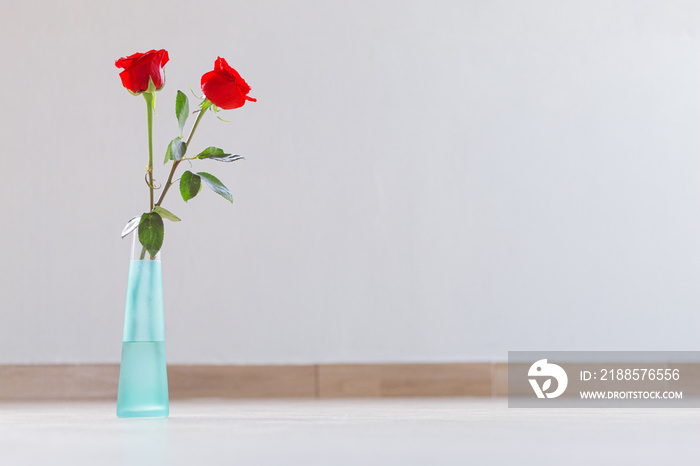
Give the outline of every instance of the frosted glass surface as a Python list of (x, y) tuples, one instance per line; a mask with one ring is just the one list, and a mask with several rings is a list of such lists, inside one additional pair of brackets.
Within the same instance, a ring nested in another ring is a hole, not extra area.
[(120, 373), (117, 406), (117, 417), (164, 417), (169, 415), (169, 404), (165, 344), (161, 262), (153, 260), (132, 260), (130, 264), (128, 282)]
[(117, 406), (117, 417), (167, 417), (169, 413), (169, 404), (165, 346), (165, 342), (123, 342)]
[(148, 260), (132, 260), (130, 262), (126, 304), (123, 341), (127, 342), (144, 341), (148, 342), (165, 341), (164, 328), (162, 278), (161, 261)]

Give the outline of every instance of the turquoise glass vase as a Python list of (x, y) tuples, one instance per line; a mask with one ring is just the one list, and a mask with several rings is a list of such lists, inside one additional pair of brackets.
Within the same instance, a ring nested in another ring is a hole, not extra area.
[(132, 250), (129, 270), (120, 371), (117, 406), (117, 416), (121, 418), (167, 417), (169, 413), (169, 403), (165, 346), (164, 317), (160, 252), (154, 257), (143, 251), (136, 230), (133, 234)]

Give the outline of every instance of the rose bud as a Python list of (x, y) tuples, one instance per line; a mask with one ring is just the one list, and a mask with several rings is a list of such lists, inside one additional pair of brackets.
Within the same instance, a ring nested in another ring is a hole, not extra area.
[[(143, 92), (153, 92), (163, 88), (165, 81), (163, 67), (169, 60), (168, 52), (162, 49), (160, 51), (152, 50), (145, 53), (136, 53), (130, 56), (118, 59), (115, 63), (116, 67), (125, 69), (120, 74), (121, 79), (124, 87), (134, 94), (139, 94)], [(149, 90), (149, 81), (152, 81), (153, 87)]]
[(201, 79), (201, 88), (204, 94), (213, 104), (222, 109), (233, 109), (241, 107), (245, 104), (246, 100), (256, 102), (257, 100), (247, 95), (251, 89), (236, 70), (229, 66), (225, 59), (218, 57), (213, 70), (203, 75)]

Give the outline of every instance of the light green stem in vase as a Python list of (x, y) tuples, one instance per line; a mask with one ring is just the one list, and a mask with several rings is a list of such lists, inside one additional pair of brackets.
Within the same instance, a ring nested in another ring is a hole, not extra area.
[(154, 106), (154, 93), (144, 92), (143, 95), (146, 101), (147, 107), (148, 140), (148, 146), (149, 154), (147, 170), (150, 199), (149, 206), (149, 213), (154, 208), (154, 194), (153, 171), (153, 139), (152, 134)]
[[(147, 183), (149, 187), (149, 212), (153, 210), (154, 206), (154, 191), (153, 168), (153, 125), (154, 103), (155, 96), (153, 92), (144, 92), (143, 95), (147, 105), (147, 116), (148, 138), (148, 154), (149, 152), (147, 171)], [(144, 259), (146, 251), (143, 246), (140, 256), (141, 261)]]

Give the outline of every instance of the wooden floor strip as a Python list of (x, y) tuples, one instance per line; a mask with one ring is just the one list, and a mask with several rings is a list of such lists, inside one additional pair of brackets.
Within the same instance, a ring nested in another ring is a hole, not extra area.
[[(478, 396), (505, 395), (507, 390), (507, 372), (505, 364), (484, 363), (367, 364), (271, 365), (168, 365), (168, 380), (171, 399), (198, 398), (312, 398)], [(78, 365), (0, 365), (0, 400), (85, 400), (116, 399), (120, 367), (116, 364)]]
[(471, 363), (471, 364), (355, 364), (319, 365), (319, 397), (325, 398), (336, 397), (404, 397), (427, 396), (491, 396), (491, 381), (490, 364)]
[(115, 364), (91, 365), (0, 365), (0, 400), (70, 400), (85, 399), (94, 400), (116, 398), (119, 374), (119, 366)]
[(195, 365), (189, 366), (175, 365), (168, 367), (168, 378), (170, 397), (175, 398), (311, 398), (315, 397), (315, 366), (225, 366)]

